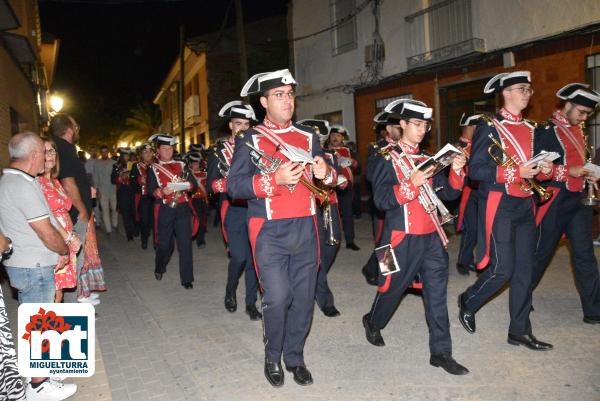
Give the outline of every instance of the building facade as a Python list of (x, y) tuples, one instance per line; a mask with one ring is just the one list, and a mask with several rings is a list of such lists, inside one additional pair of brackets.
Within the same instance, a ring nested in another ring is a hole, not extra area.
[(58, 52), (58, 40), (53, 38), (42, 41), (42, 37), (37, 0), (0, 0), (0, 165), (5, 166), (9, 161), (7, 143), (12, 135), (26, 130), (38, 132), (48, 123), (48, 112), (47, 99)]
[[(184, 80), (182, 86), (180, 76), (180, 57), (176, 59), (154, 99), (153, 103), (160, 107), (161, 115), (161, 125), (158, 132), (168, 133), (180, 138), (183, 130), (185, 137), (185, 149), (180, 148), (180, 152), (186, 152), (189, 144), (203, 144), (208, 147), (209, 141), (208, 104), (207, 97), (208, 93), (206, 63), (206, 53), (202, 51), (195, 51), (186, 46), (184, 54)], [(184, 115), (184, 126), (181, 128), (180, 119), (181, 112), (180, 103), (180, 94), (183, 89), (184, 97), (183, 111)]]
[[(457, 138), (459, 117), (463, 112), (496, 111), (500, 99), (482, 93), (483, 86), (490, 77), (500, 72), (516, 70), (531, 70), (535, 93), (526, 112), (529, 118), (540, 120), (548, 118), (556, 105), (555, 91), (568, 82), (587, 82), (600, 90), (600, 1), (582, 0), (574, 9), (570, 3), (559, 0), (410, 0), (403, 1), (356, 0), (294, 0), (291, 12), (296, 77), (299, 83), (297, 118), (331, 116), (348, 127), (364, 161), (368, 144), (375, 139), (372, 117), (391, 101), (401, 97), (418, 98), (434, 108), (434, 124), (427, 144), (432, 150)], [(600, 143), (600, 130), (592, 120), (590, 131), (597, 147)]]

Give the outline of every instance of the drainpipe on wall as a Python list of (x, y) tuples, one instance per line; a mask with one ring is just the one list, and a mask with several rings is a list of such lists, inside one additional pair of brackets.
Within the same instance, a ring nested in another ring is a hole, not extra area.
[(434, 81), (434, 105), (435, 115), (434, 117), (436, 122), (435, 127), (436, 125), (436, 146), (438, 150), (441, 148), (441, 134), (440, 111), (440, 106), (439, 85), (437, 73), (436, 73)]

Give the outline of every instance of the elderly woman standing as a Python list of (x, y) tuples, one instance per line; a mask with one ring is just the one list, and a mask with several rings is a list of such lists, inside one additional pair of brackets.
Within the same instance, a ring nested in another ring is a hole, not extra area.
[(56, 289), (55, 302), (60, 303), (63, 297), (63, 288), (73, 288), (77, 286), (76, 262), (76, 257), (77, 253), (82, 246), (77, 234), (73, 230), (73, 225), (69, 213), (72, 206), (72, 202), (66, 194), (62, 186), (57, 178), (59, 173), (59, 162), (57, 156), (56, 146), (54, 142), (51, 138), (44, 138), (45, 152), (45, 159), (44, 174), (37, 178), (50, 208), (52, 212), (61, 226), (57, 228), (69, 246), (69, 262), (61, 269), (55, 271), (55, 283)]

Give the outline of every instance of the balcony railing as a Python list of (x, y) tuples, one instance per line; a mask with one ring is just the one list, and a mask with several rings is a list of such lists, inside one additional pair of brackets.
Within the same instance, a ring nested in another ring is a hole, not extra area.
[(483, 39), (473, 37), (471, 0), (445, 0), (405, 17), (407, 23), (410, 55), (407, 59), (408, 69), (444, 61), (475, 52), (485, 52), (485, 43)]

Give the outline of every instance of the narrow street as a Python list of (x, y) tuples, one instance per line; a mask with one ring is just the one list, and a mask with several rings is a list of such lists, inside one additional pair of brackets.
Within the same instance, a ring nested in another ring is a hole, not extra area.
[[(227, 262), (218, 229), (210, 227), (205, 250), (194, 248), (195, 281), (193, 290), (185, 290), (179, 285), (176, 253), (162, 282), (153, 278), (153, 251), (141, 251), (137, 242), (127, 242), (120, 234), (109, 237), (99, 234), (103, 263), (109, 288), (97, 310), (97, 336), (104, 368), (91, 379), (77, 380), (81, 388), (72, 400), (132, 400), (209, 400), (213, 401), (272, 400), (453, 400), (503, 400), (564, 400), (597, 401), (600, 397), (600, 328), (583, 323), (579, 300), (570, 271), (566, 246), (561, 247), (534, 297), (535, 310), (532, 320), (535, 335), (554, 344), (555, 350), (548, 352), (535, 352), (506, 344), (508, 322), (507, 291), (501, 294), (477, 314), (477, 334), (468, 334), (457, 320), (456, 296), (476, 278), (459, 276), (454, 267), (458, 242), (456, 236), (451, 236), (448, 299), (455, 357), (472, 371), (468, 376), (455, 377), (429, 365), (428, 338), (421, 298), (410, 294), (406, 297), (383, 334), (387, 347), (375, 348), (365, 340), (361, 317), (370, 307), (375, 290), (363, 281), (360, 270), (371, 249), (368, 218), (364, 217), (357, 224), (359, 252), (342, 249), (330, 274), (330, 282), (341, 317), (326, 318), (317, 309), (305, 350), (306, 361), (315, 379), (314, 386), (299, 387), (288, 373), (284, 388), (272, 388), (263, 376), (263, 353), (261, 323), (250, 321), (241, 308), (233, 315), (224, 310), (223, 301)], [(15, 318), (16, 302), (7, 299), (11, 319)], [(237, 299), (243, 304), (243, 281)], [(5, 294), (10, 294), (4, 283)]]

